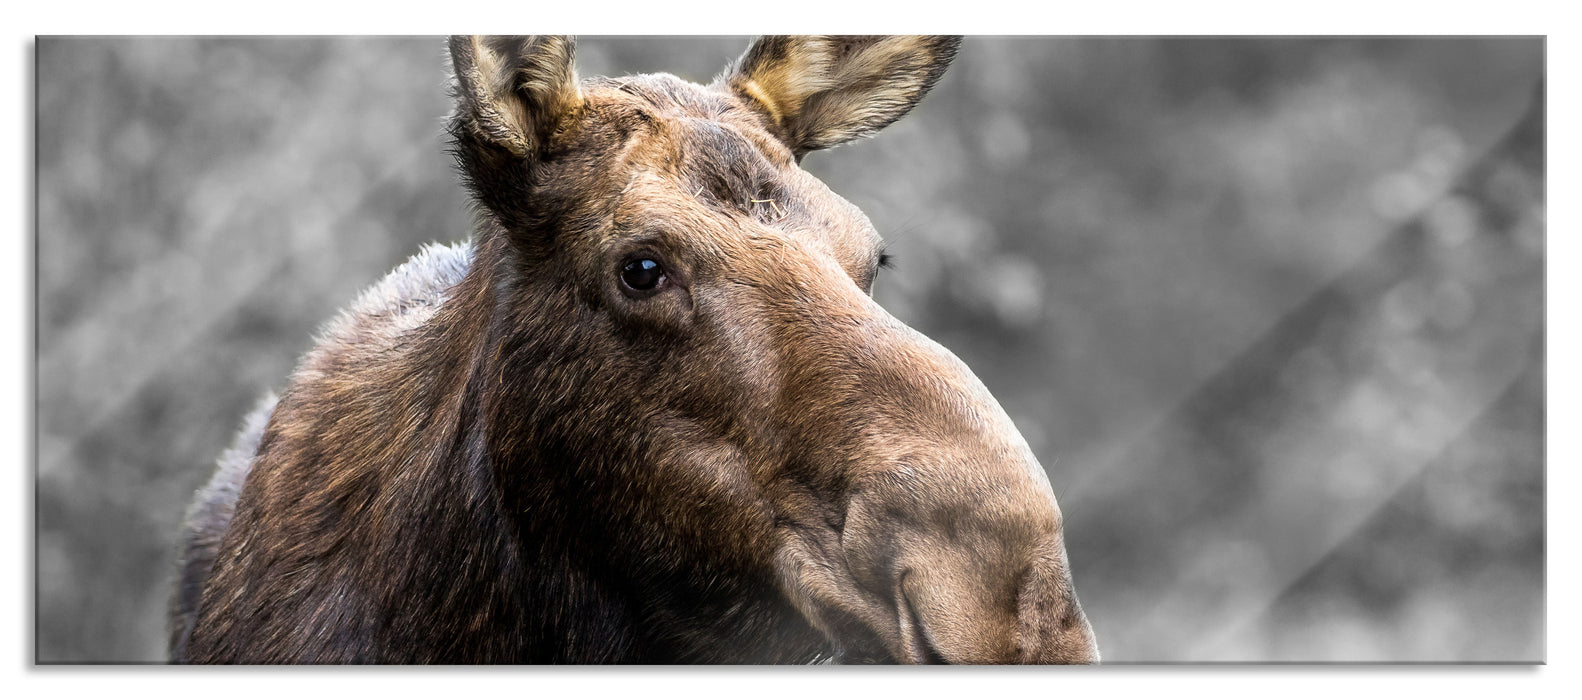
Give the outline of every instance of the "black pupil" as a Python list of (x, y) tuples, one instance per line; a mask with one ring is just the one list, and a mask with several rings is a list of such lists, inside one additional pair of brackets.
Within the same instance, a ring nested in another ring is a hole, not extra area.
[(629, 287), (636, 290), (648, 290), (654, 288), (663, 278), (663, 270), (657, 262), (651, 259), (641, 259), (626, 263), (622, 271), (622, 280)]

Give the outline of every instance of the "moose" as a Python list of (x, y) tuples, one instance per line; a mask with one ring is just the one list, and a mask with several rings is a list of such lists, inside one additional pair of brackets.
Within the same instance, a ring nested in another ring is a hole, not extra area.
[(170, 652), (174, 663), (1097, 663), (1097, 644), (1074, 591), (1063, 540), (1062, 518), (1046, 474), (1002, 408), (959, 358), (886, 313), (870, 296), (883, 259), (881, 239), (863, 213), (799, 167), (806, 154), (867, 136), (905, 116), (940, 79), (960, 45), (957, 37), (761, 37), (707, 87), (664, 74), (578, 79), (570, 37), (452, 37), (455, 109), (447, 124), (458, 169), (476, 207), (471, 239), (451, 246), (431, 245), (390, 273), (325, 326), (277, 399), (272, 394), (249, 418), (187, 514), (171, 616)]

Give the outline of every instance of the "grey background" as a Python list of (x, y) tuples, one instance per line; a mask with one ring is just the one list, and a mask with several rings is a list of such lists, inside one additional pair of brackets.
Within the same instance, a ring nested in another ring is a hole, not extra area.
[[(1000, 399), (1049, 471), (1063, 507), (1075, 580), (1107, 661), (1264, 661), (1542, 660), (1544, 654), (1543, 41), (1538, 39), (1291, 40), (970, 38), (937, 90), (914, 114), (870, 141), (810, 156), (804, 165), (870, 215), (899, 265), (880, 275), (875, 296), (896, 315), (958, 353)], [(425, 242), (464, 239), (469, 217), (440, 135), (448, 105), (441, 39), (41, 38), (38, 42), (36, 661), (160, 661), (179, 517), (248, 407), (266, 389), (279, 388), (319, 324)], [(744, 38), (591, 38), (578, 46), (582, 75), (662, 70), (704, 82), (747, 45)]]

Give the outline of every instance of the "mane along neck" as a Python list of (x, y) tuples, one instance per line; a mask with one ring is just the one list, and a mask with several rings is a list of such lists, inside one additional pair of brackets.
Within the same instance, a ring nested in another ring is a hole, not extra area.
[[(277, 404), (258, 448), (186, 647), (186, 661), (272, 663), (626, 663), (808, 661), (820, 651), (821, 640), (762, 576), (724, 570), (678, 555), (656, 564), (655, 552), (669, 552), (653, 528), (638, 524), (632, 492), (621, 480), (645, 464), (643, 429), (607, 395), (593, 314), (552, 264), (526, 273), (502, 236), (486, 227), (465, 247), (429, 247), (358, 298), (350, 309), (325, 327)], [(593, 416), (626, 432), (592, 429)]]

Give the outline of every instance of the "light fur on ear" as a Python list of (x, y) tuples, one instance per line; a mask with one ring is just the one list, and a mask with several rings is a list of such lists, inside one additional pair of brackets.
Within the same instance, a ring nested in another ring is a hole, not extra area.
[(470, 136), (482, 143), (502, 148), (518, 158), (528, 158), (541, 150), (559, 120), (574, 112), (581, 103), (573, 62), (575, 43), (573, 38), (565, 36), (458, 36), (450, 38), (449, 45), (454, 70), (457, 110), (454, 119), (458, 137)]
[(715, 81), (740, 95), (766, 115), (783, 140), (798, 158), (810, 151), (828, 148), (871, 134), (901, 118), (923, 98), (943, 74), (956, 52), (961, 37), (945, 36), (768, 36), (757, 39), (742, 57)]

